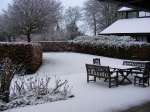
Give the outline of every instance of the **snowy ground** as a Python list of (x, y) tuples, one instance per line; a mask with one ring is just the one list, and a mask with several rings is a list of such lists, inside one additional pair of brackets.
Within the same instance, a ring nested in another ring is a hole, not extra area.
[(42, 77), (49, 75), (50, 76), (55, 76), (59, 77), (64, 80), (67, 79), (70, 83), (73, 86), (72, 91), (75, 96), (75, 97), (68, 100), (63, 101), (59, 101), (50, 103), (33, 106), (28, 106), (20, 108), (8, 110), (5, 112), (59, 112), (106, 112), (117, 111), (115, 110), (130, 108), (128, 107), (133, 106), (141, 104), (147, 101), (150, 101), (150, 87), (145, 88), (137, 87), (133, 85), (120, 86), (116, 88), (108, 88), (107, 84), (102, 81), (98, 81), (95, 83), (91, 83), (87, 84), (86, 79), (86, 74), (85, 63), (92, 63), (92, 59), (95, 57), (99, 57), (101, 60), (102, 65), (117, 66), (121, 66), (123, 60), (109, 58), (83, 54), (73, 53), (44, 53), (43, 60), (43, 65), (38, 72)]

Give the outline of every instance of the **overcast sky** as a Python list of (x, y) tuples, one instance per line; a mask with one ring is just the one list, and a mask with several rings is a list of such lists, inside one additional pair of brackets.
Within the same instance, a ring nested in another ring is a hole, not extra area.
[[(66, 8), (70, 6), (78, 6), (82, 7), (84, 2), (87, 0), (60, 0), (65, 8)], [(11, 3), (13, 1), (11, 0), (0, 0), (0, 11), (1, 13), (2, 9), (7, 9), (8, 3)]]
[(78, 6), (82, 7), (85, 1), (88, 1), (86, 0), (60, 0), (63, 4), (65, 7), (74, 6)]
[(0, 0), (0, 11), (1, 13), (2, 9), (6, 9), (8, 5), (9, 2), (10, 4), (12, 0)]

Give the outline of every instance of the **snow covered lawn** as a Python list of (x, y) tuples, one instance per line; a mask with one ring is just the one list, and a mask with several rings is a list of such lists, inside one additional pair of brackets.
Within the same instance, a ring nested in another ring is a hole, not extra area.
[(91, 55), (75, 53), (44, 53), (43, 60), (43, 64), (39, 71), (38, 72), (41, 77), (46, 77), (47, 75), (52, 76), (56, 76), (62, 79), (70, 81), (69, 82), (71, 86), (72, 84), (72, 92), (75, 96), (76, 97), (67, 100), (54, 102), (32, 106), (28, 106), (20, 108), (8, 110), (5, 112), (106, 112), (117, 111), (115, 110), (130, 108), (128, 107), (133, 106), (141, 104), (147, 101), (150, 101), (150, 87), (145, 88), (137, 87), (133, 86), (135, 85), (126, 85), (113, 88), (108, 88), (107, 84), (106, 82), (105, 84), (103, 80), (98, 81), (95, 83), (90, 82), (92, 83), (87, 84), (86, 79), (86, 74), (85, 63), (92, 63), (92, 59), (95, 57), (99, 57), (101, 60), (102, 65), (116, 66), (120, 65), (121, 67), (123, 60), (109, 58)]

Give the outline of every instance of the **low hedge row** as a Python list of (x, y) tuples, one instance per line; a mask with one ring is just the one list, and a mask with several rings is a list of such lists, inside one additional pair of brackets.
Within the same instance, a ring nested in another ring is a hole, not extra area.
[(142, 46), (144, 47), (136, 46), (131, 46), (127, 48), (117, 47), (103, 46), (99, 46), (83, 45), (77, 44), (75, 45), (77, 50), (75, 51), (79, 52), (93, 54), (101, 56), (105, 56), (115, 58), (125, 59), (134, 60), (149, 60), (150, 62), (150, 46)]
[(31, 73), (35, 73), (42, 63), (42, 49), (41, 45), (34, 43), (35, 44), (31, 43), (0, 43), (0, 59), (1, 61), (4, 57), (8, 57), (11, 58), (14, 63), (16, 64), (23, 63), (25, 68), (26, 72), (30, 74)]
[(91, 44), (85, 44), (70, 42), (38, 42), (42, 45), (44, 53), (45, 52), (66, 52), (66, 51), (70, 52), (74, 52), (85, 53), (97, 55), (101, 56), (105, 56), (110, 57), (124, 59), (141, 60), (149, 60), (150, 62), (150, 45), (141, 46), (135, 45), (127, 47), (118, 47), (103, 45), (94, 46)]

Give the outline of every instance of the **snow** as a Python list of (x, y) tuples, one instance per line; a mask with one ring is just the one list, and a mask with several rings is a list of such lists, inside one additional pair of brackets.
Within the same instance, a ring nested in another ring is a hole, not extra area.
[(127, 7), (120, 7), (122, 8), (118, 9), (118, 12), (128, 11), (132, 11), (134, 9)]
[(62, 78), (60, 79), (68, 80), (71, 85), (73, 86), (72, 91), (72, 92), (75, 96), (76, 97), (66, 100), (60, 101), (43, 104), (33, 106), (29, 106), (8, 110), (4, 112), (59, 112), (109, 112), (115, 110), (125, 109), (131, 107), (129, 106), (139, 105), (147, 101), (150, 101), (150, 96), (149, 98), (150, 91), (150, 87), (144, 88), (132, 85), (125, 85), (113, 88), (108, 88), (107, 83), (106, 83), (102, 80), (97, 81), (96, 83), (92, 83), (92, 82), (88, 84), (86, 81), (86, 73), (85, 64), (88, 63), (92, 63), (92, 59), (95, 58), (100, 58), (101, 60), (101, 64), (113, 67), (114, 65), (121, 66), (122, 66), (123, 60), (104, 57), (92, 55), (83, 54), (75, 53), (67, 53), (63, 52), (65, 53), (44, 53), (43, 58), (43, 64), (38, 73), (42, 77), (46, 77), (49, 73), (49, 76), (56, 76)]
[(121, 19), (117, 21), (102, 31), (100, 34), (120, 34), (118, 33), (122, 34), (121, 33), (125, 34), (134, 33), (138, 34), (139, 33), (146, 33), (150, 34), (150, 27), (149, 29), (150, 23), (150, 18), (133, 18), (131, 19)]

